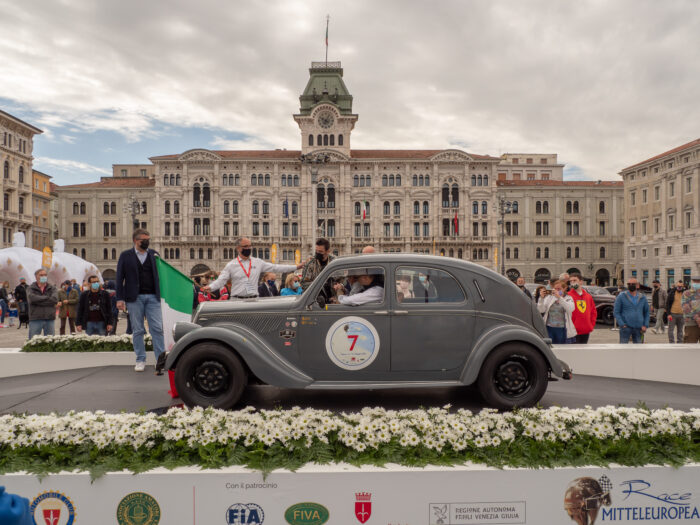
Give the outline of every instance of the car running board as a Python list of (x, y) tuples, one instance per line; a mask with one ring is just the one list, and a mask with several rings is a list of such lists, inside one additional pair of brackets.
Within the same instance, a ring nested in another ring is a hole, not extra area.
[(393, 381), (389, 382), (371, 381), (354, 381), (350, 382), (344, 381), (320, 381), (312, 383), (306, 386), (305, 389), (368, 389), (413, 388), (425, 388), (465, 386), (463, 382), (452, 380), (448, 381), (411, 381), (397, 382)]

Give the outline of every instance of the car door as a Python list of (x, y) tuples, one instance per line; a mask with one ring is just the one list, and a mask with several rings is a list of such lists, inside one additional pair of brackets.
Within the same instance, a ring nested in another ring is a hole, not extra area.
[[(388, 307), (389, 301), (387, 292), (382, 285), (382, 296), (380, 300), (354, 306), (339, 304), (329, 304), (320, 307), (316, 301), (323, 288), (328, 289), (328, 281), (345, 281), (348, 273), (366, 271), (372, 271), (383, 283), (387, 274), (384, 265), (374, 263), (365, 267), (344, 267), (334, 271), (327, 281), (313, 283), (305, 309), (300, 316), (298, 331), (300, 354), (303, 370), (317, 381), (382, 381), (387, 379), (390, 367), (390, 320)], [(352, 296), (345, 290), (347, 297)]]
[(474, 319), (472, 302), (458, 280), (449, 270), (432, 266), (396, 265), (392, 270), (394, 275), (395, 291), (392, 295), (391, 330), (391, 372), (425, 371), (446, 372), (445, 379), (456, 378), (462, 368), (472, 344)]

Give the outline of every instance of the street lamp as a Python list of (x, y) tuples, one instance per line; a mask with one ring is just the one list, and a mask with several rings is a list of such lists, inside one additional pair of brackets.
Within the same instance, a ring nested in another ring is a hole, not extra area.
[(139, 221), (136, 216), (139, 215), (141, 211), (140, 202), (132, 195), (128, 197), (130, 200), (128, 204), (128, 208), (131, 214), (132, 220), (132, 226), (134, 230), (138, 229), (140, 225)]
[(500, 233), (501, 237), (501, 274), (505, 276), (505, 215), (512, 212), (512, 202), (505, 199), (505, 197), (500, 197), (498, 205), (498, 210), (501, 217), (500, 221), (498, 223), (501, 227)]
[(330, 160), (330, 156), (328, 154), (320, 153), (309, 153), (307, 154), (302, 154), (299, 158), (302, 164), (307, 166), (309, 170), (312, 190), (311, 206), (312, 208), (312, 228), (311, 226), (312, 238), (310, 242), (312, 248), (314, 246), (315, 236), (318, 230), (317, 221), (317, 207), (318, 205), (316, 201), (317, 197), (318, 173), (318, 166), (327, 164)]

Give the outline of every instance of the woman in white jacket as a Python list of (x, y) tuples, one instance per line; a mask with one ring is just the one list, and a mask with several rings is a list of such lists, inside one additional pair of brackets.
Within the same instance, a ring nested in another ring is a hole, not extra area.
[(553, 344), (565, 344), (566, 340), (576, 336), (577, 333), (572, 320), (572, 313), (575, 307), (574, 301), (569, 295), (564, 292), (565, 284), (563, 281), (556, 281), (553, 286), (552, 290), (547, 292), (543, 300), (540, 300), (537, 305), (539, 312), (543, 314), (549, 337), (551, 338)]

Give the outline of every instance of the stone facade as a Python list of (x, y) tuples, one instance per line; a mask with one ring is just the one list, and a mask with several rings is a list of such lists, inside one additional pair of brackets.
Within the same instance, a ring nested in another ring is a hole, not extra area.
[[(575, 266), (592, 279), (602, 269), (614, 276), (622, 244), (620, 225), (609, 215), (610, 228), (599, 237), (596, 220), (584, 217), (585, 210), (594, 209), (600, 199), (610, 203), (606, 215), (619, 211), (622, 190), (619, 184), (563, 183), (563, 164), (558, 163), (556, 154), (507, 154), (501, 157), (469, 153), (459, 150), (352, 150), (351, 133), (359, 118), (352, 111), (352, 97), (344, 84), (340, 63), (312, 63), (309, 82), (300, 98), (300, 111), (293, 116), (300, 129), (300, 150), (242, 151), (212, 151), (198, 148), (179, 154), (151, 157), (152, 165), (113, 165), (113, 175), (98, 183), (60, 188), (61, 231), (72, 253), (83, 253), (109, 275), (117, 267), (111, 251), (131, 246), (130, 215), (124, 206), (135, 192), (148, 204), (147, 220), (155, 248), (173, 265), (189, 275), (221, 268), (233, 257), (235, 238), (245, 235), (252, 239), (255, 255), (270, 259), (273, 244), (277, 245), (277, 261), (292, 262), (298, 249), (304, 259), (312, 254), (316, 237), (328, 237), (336, 254), (355, 254), (368, 244), (380, 251), (427, 253), (464, 258), (497, 270), (495, 255), (499, 245), (498, 200), (501, 195), (519, 200), (520, 238), (507, 238), (506, 248), (519, 249), (519, 258), (509, 262), (508, 269), (516, 269), (530, 282), (538, 269), (545, 268), (554, 274)], [(551, 251), (549, 260), (537, 261), (531, 242), (546, 241), (536, 237), (536, 197), (544, 194), (550, 203), (551, 234), (546, 240)], [(578, 259), (567, 260), (563, 233), (569, 220), (580, 220), (581, 233), (574, 239), (581, 251)], [(104, 215), (104, 203), (117, 202), (117, 236), (103, 236), (103, 222), (112, 222), (112, 214)], [(580, 208), (575, 217), (565, 214), (566, 200), (578, 201)], [(74, 224), (86, 222), (84, 237), (72, 237)], [(82, 202), (94, 225), (80, 215)], [(526, 185), (534, 180), (546, 185), (537, 188)], [(601, 245), (606, 247), (605, 257), (599, 258)]]
[(31, 247), (32, 237), (31, 231), (34, 224), (32, 208), (32, 187), (33, 139), (35, 135), (43, 133), (41, 130), (11, 115), (0, 110), (0, 164), (3, 174), (1, 179), (3, 198), (2, 215), (0, 219), (3, 233), (2, 240), (2, 247), (12, 246), (13, 233), (20, 232), (25, 234), (26, 246)]
[(53, 248), (53, 240), (51, 222), (52, 222), (51, 209), (51, 202), (53, 198), (51, 194), (51, 177), (43, 173), (36, 170), (32, 170), (32, 205), (33, 225), (31, 235), (31, 239), (27, 239), (27, 246), (41, 251), (46, 247)]
[(624, 169), (620, 173), (624, 181), (625, 191), (625, 252), (624, 263), (626, 276), (634, 276), (641, 282), (648, 285), (655, 279), (659, 279), (664, 286), (670, 286), (675, 281), (682, 280), (689, 282), (691, 275), (700, 273), (700, 221), (698, 215), (700, 207), (700, 138)]

